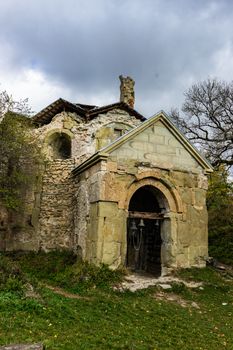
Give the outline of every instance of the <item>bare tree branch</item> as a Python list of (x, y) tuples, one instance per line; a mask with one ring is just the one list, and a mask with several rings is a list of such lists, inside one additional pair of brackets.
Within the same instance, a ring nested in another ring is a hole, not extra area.
[(18, 100), (20, 101), (15, 101), (11, 95), (10, 95), (5, 91), (1, 92), (0, 93), (0, 123), (6, 113), (8, 112), (12, 112), (29, 116), (32, 112), (30, 107), (28, 105), (28, 99)]
[(187, 137), (194, 142), (196, 146), (202, 149), (202, 150), (215, 167), (224, 164), (228, 166), (233, 166), (233, 82), (229, 83), (224, 82), (213, 79), (208, 79), (208, 80), (195, 84), (184, 93), (185, 97), (185, 100), (181, 110), (181, 113), (176, 109), (171, 110), (170, 115), (176, 124)]

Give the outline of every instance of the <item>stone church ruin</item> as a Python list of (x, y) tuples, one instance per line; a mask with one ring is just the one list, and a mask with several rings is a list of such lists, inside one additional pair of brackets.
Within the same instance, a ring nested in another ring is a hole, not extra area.
[(62, 249), (72, 250), (88, 261), (96, 264), (105, 263), (114, 268), (123, 266), (157, 275), (166, 274), (179, 267), (204, 266), (208, 253), (207, 211), (206, 206), (207, 174), (213, 170), (210, 165), (181, 133), (163, 111), (158, 113), (147, 119), (134, 109), (134, 81), (129, 77), (121, 77), (120, 102), (101, 107), (69, 102), (63, 99), (58, 99), (33, 117), (35, 139), (41, 147), (45, 160), (42, 173), (34, 187), (33, 193), (28, 194), (22, 226), (19, 230), (6, 235), (0, 246), (1, 250), (11, 251), (15, 250), (32, 251)]

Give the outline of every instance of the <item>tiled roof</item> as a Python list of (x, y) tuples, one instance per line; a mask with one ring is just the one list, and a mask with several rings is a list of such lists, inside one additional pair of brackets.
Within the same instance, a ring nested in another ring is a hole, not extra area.
[(134, 116), (142, 121), (146, 120), (146, 118), (139, 113), (124, 102), (118, 102), (116, 103), (100, 107), (96, 107), (95, 109), (89, 111), (88, 115), (89, 119), (91, 119), (95, 117), (95, 115), (102, 113), (104, 113), (114, 109), (122, 109), (129, 113), (129, 114)]
[(129, 113), (129, 114), (134, 116), (142, 121), (147, 120), (142, 115), (123, 102), (120, 102), (100, 107), (91, 105), (79, 104), (75, 104), (65, 100), (60, 98), (45, 108), (35, 115), (32, 119), (35, 124), (40, 126), (45, 124), (49, 124), (54, 116), (62, 111), (73, 112), (77, 113), (81, 117), (86, 121), (95, 118), (98, 114), (107, 112), (114, 109), (122, 109)]
[(85, 110), (77, 105), (65, 100), (61, 98), (59, 98), (59, 99), (55, 101), (48, 106), (43, 109), (33, 117), (32, 118), (33, 122), (37, 125), (40, 125), (49, 124), (54, 116), (59, 113), (63, 111), (66, 111), (75, 112), (80, 116), (84, 118), (85, 118)]

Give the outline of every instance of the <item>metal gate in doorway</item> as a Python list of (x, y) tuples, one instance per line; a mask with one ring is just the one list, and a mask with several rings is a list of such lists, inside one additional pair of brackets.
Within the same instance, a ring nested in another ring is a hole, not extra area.
[(156, 276), (161, 274), (161, 236), (160, 234), (161, 220), (157, 219), (148, 219), (142, 218), (132, 217), (128, 219), (127, 248), (127, 267), (134, 271), (141, 272), (147, 272)]
[(161, 229), (164, 216), (164, 209), (160, 200), (161, 194), (159, 191), (151, 186), (143, 186), (134, 193), (130, 201), (128, 211), (127, 234), (127, 249), (126, 264), (129, 269), (136, 271), (147, 272), (156, 276), (161, 275)]

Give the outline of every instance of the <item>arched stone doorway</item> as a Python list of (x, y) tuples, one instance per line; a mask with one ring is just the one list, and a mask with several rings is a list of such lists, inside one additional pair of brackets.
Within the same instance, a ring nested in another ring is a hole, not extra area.
[(142, 272), (147, 272), (156, 276), (161, 276), (161, 253), (162, 239), (161, 237), (164, 217), (164, 213), (168, 210), (168, 203), (163, 193), (158, 189), (149, 185), (145, 185), (135, 191), (130, 200), (128, 209), (127, 232), (127, 250), (126, 263), (127, 267), (135, 271)]

